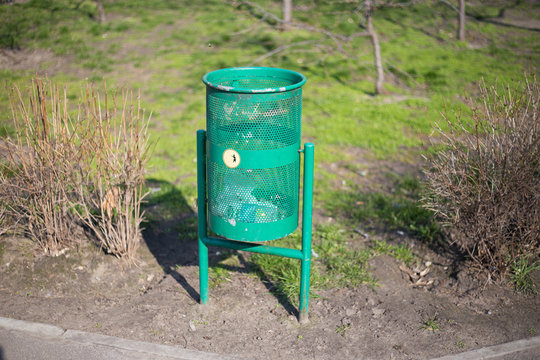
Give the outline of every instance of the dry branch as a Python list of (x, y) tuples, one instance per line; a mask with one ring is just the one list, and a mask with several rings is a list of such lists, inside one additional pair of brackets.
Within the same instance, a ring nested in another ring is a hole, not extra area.
[(68, 131), (63, 128), (68, 121), (67, 114), (64, 110), (66, 99), (65, 92), (62, 96), (58, 88), (49, 82), (37, 78), (32, 81), (31, 90), (23, 94), (19, 88), (13, 87), (10, 96), (10, 101), (16, 132), (15, 138), (8, 138), (0, 146), (0, 152), (7, 154), (4, 170), (11, 175), (4, 178), (0, 198), (0, 203), (5, 203), (11, 216), (22, 225), (23, 231), (39, 245), (46, 254), (53, 255), (74, 243), (74, 239), (70, 236), (73, 225), (73, 217), (69, 207), (68, 198), (70, 189), (69, 174), (71, 162), (75, 161), (77, 149)]
[(442, 3), (446, 5), (453, 10), (459, 14), (459, 12), (460, 12), (458, 8), (457, 8), (452, 4), (446, 0), (438, 0)]
[(266, 59), (267, 58), (272, 56), (292, 47), (294, 47), (311, 44), (319, 43), (319, 41), (315, 40), (305, 40), (307, 41), (302, 41), (289, 44), (283, 45), (271, 51), (256, 59), (251, 63), (247, 66), (252, 66)]
[(144, 179), (146, 164), (149, 158), (148, 127), (150, 117), (146, 117), (140, 106), (140, 95), (134, 101), (132, 92), (123, 92), (112, 95), (113, 106), (109, 108), (109, 97), (106, 89), (104, 99), (104, 109), (101, 105), (102, 101), (101, 94), (92, 87), (87, 85), (84, 96), (85, 100), (84, 111), (88, 117), (89, 122), (85, 128), (85, 138), (87, 139), (77, 171), (74, 175), (75, 195), (73, 205), (79, 209), (78, 216), (92, 232), (106, 251), (118, 257), (133, 260), (140, 241), (140, 225), (144, 217), (140, 206), (146, 194), (144, 190)]

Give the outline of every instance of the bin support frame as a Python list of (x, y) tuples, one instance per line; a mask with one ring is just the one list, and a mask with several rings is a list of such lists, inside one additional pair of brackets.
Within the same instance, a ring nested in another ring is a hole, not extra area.
[(197, 201), (198, 211), (198, 237), (199, 261), (200, 304), (208, 304), (208, 246), (212, 246), (297, 259), (301, 261), (301, 270), (299, 304), (299, 323), (309, 323), (308, 316), (311, 260), (312, 224), (313, 183), (314, 161), (314, 144), (305, 142), (304, 149), (299, 150), (304, 156), (303, 198), (302, 221), (302, 246), (301, 250), (264, 245), (256, 243), (232, 240), (208, 236), (207, 225), (207, 210), (206, 147), (206, 130), (197, 130), (197, 179), (198, 197)]

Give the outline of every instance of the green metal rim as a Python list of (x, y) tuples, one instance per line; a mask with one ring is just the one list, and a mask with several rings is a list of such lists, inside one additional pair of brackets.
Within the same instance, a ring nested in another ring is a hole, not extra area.
[[(290, 70), (278, 68), (264, 67), (232, 67), (213, 71), (203, 76), (202, 81), (208, 86), (217, 90), (236, 93), (258, 94), (277, 93), (285, 92), (300, 88), (305, 84), (306, 80), (305, 76), (297, 72)], [(219, 82), (224, 79), (237, 78), (256, 77), (258, 76), (268, 78), (279, 78), (289, 81), (291, 85), (280, 87), (273, 87), (261, 89), (254, 89), (226, 86), (220, 85)]]

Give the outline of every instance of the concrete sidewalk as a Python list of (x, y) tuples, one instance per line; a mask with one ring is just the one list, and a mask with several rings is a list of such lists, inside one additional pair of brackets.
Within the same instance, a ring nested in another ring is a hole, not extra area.
[(56, 326), (0, 317), (0, 360), (57, 360), (61, 359), (112, 360), (144, 359), (163, 360), (238, 360), (243, 358), (185, 349), (181, 347), (162, 345), (73, 330), (65, 330)]
[(524, 339), (474, 350), (453, 355), (446, 356), (432, 360), (502, 360), (535, 360), (540, 359), (540, 336)]

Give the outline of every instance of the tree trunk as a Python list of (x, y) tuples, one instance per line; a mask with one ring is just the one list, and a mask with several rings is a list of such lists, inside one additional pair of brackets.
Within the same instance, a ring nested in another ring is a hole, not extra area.
[(282, 29), (285, 30), (289, 30), (291, 21), (292, 21), (292, 0), (283, 0), (283, 18), (284, 24), (283, 22)]
[(105, 13), (104, 10), (102, 2), (102, 0), (96, 0), (96, 2), (98, 13), (98, 21), (101, 23), (105, 23), (106, 21)]
[(458, 40), (463, 41), (465, 40), (465, 24), (466, 20), (465, 13), (465, 0), (459, 0), (459, 14), (458, 19), (459, 17), (458, 24)]
[(373, 46), (374, 58), (374, 62), (377, 73), (377, 77), (375, 85), (375, 93), (380, 95), (383, 91), (384, 77), (384, 73), (382, 63), (382, 59), (380, 50), (380, 46), (378, 37), (373, 26), (372, 18), (373, 4), (371, 0), (366, 0), (365, 4), (366, 8), (365, 14), (367, 25), (367, 32), (369, 33), (371, 41)]

